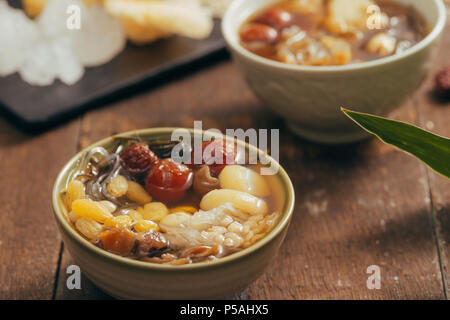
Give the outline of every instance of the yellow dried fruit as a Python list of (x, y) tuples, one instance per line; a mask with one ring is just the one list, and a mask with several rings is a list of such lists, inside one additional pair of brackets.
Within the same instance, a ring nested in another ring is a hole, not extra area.
[(177, 206), (179, 207), (171, 208), (169, 211), (169, 213), (183, 212), (193, 214), (197, 212), (198, 211), (195, 207), (189, 206)]
[(329, 50), (331, 54), (334, 64), (340, 65), (344, 65), (350, 62), (352, 58), (352, 53), (350, 45), (347, 41), (341, 38), (329, 36), (323, 36), (320, 40), (323, 46)]
[(97, 239), (102, 230), (102, 225), (93, 219), (88, 217), (80, 217), (75, 223), (75, 225), (78, 231), (82, 234), (87, 238), (91, 240)]
[(133, 181), (128, 181), (128, 189), (126, 195), (129, 199), (137, 203), (142, 204), (146, 204), (152, 201), (151, 197), (145, 189), (139, 184)]
[(103, 0), (83, 0), (83, 2), (87, 5), (91, 5), (102, 4), (103, 2)]
[(209, 36), (213, 27), (213, 22), (210, 18), (208, 12), (199, 7), (184, 5), (183, 0), (176, 3), (169, 1), (138, 1), (116, 0), (107, 0), (105, 3), (105, 10), (111, 15), (119, 19), (124, 26), (128, 37), (133, 40), (139, 43), (145, 43), (167, 35), (174, 34), (197, 39), (203, 39)]
[(159, 231), (159, 225), (152, 221), (148, 220), (139, 220), (134, 226), (134, 230), (138, 232), (145, 232), (150, 230)]
[(144, 212), (144, 207), (139, 207), (135, 209), (137, 210), (136, 211), (142, 216), (143, 216)]
[(189, 220), (191, 216), (189, 214), (182, 212), (176, 212), (178, 213), (173, 213), (166, 216), (161, 222), (162, 227), (166, 226), (167, 227), (177, 227), (181, 224), (185, 223)]
[(87, 199), (77, 199), (72, 204), (72, 211), (80, 217), (86, 217), (91, 218), (99, 222), (103, 222), (107, 219), (114, 216), (99, 202)]
[(100, 201), (100, 204), (104, 206), (110, 213), (113, 213), (115, 210), (116, 212), (117, 206), (113, 203), (109, 201), (105, 200), (104, 201)]
[(151, 27), (141, 25), (133, 19), (128, 17), (121, 17), (120, 19), (124, 30), (127, 37), (130, 41), (136, 44), (144, 44), (152, 42), (160, 38), (168, 37), (172, 35), (172, 34), (165, 32), (160, 30), (155, 27), (149, 26)]
[[(128, 212), (128, 216), (134, 221), (132, 222), (136, 222), (143, 219), (143, 218), (142, 214), (135, 210), (131, 210)], [(140, 208), (138, 209), (142, 209), (142, 210), (144, 209)]]
[[(22, 0), (22, 6), (27, 15), (31, 18), (33, 18), (39, 15), (40, 15), (48, 1), (49, 0)], [(104, 0), (83, 0), (84, 4), (89, 5), (102, 4)]]
[(77, 180), (73, 180), (68, 184), (67, 188), (67, 192), (66, 196), (67, 202), (66, 202), (69, 207), (69, 209), (71, 209), (72, 203), (76, 200), (85, 198), (85, 192), (84, 185), (81, 181)]
[(142, 210), (143, 211), (139, 211), (142, 215), (144, 219), (153, 221), (158, 222), (168, 215), (169, 211), (168, 209), (163, 203), (159, 202), (153, 202), (146, 204)]
[(116, 197), (121, 197), (127, 194), (128, 188), (128, 182), (127, 180), (124, 176), (120, 175), (116, 175), (110, 182), (107, 187), (108, 192), (112, 195)]
[(72, 211), (71, 210), (68, 214), (68, 216), (69, 220), (73, 223), (74, 223), (80, 218)]
[(48, 0), (22, 0), (22, 7), (23, 7), (26, 14), (31, 18), (33, 18), (37, 16), (41, 13), (45, 6)]
[(105, 220), (104, 225), (106, 226), (118, 228), (129, 228), (133, 222), (133, 220), (130, 216), (126, 215), (122, 215), (118, 216), (111, 218)]

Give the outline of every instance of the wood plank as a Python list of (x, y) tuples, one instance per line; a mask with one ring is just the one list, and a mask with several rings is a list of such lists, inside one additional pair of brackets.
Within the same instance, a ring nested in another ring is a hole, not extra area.
[[(441, 99), (436, 94), (434, 90), (435, 86), (435, 75), (445, 66), (450, 67), (449, 55), (450, 49), (450, 21), (447, 19), (447, 24), (438, 57), (436, 58), (433, 70), (427, 79), (424, 85), (414, 101), (419, 114), (420, 126), (437, 134), (450, 137), (450, 100)], [(439, 175), (427, 168), (428, 182), (430, 187), (431, 201), (430, 205), (436, 230), (436, 240), (440, 250), (441, 267), (445, 284), (446, 297), (449, 298), (450, 286), (450, 180)], [(449, 11), (448, 17), (450, 18), (450, 2), (448, 3)]]
[[(192, 126), (194, 119), (203, 120), (204, 128), (281, 128), (281, 162), (293, 180), (297, 198), (295, 213), (287, 238), (280, 252), (265, 274), (236, 298), (241, 299), (324, 299), (328, 298), (351, 299), (441, 299), (443, 295), (438, 258), (429, 211), (429, 196), (424, 168), (414, 159), (374, 140), (344, 147), (331, 147), (316, 145), (297, 138), (286, 129), (280, 119), (264, 109), (248, 88), (234, 63), (224, 63), (152, 91), (87, 114), (82, 121), (81, 145), (86, 146), (95, 141), (115, 133), (140, 128), (163, 126)], [(375, 264), (381, 267), (382, 286), (380, 290), (370, 290), (366, 288), (367, 267)], [(394, 115), (400, 119), (416, 123), (418, 115), (413, 105), (407, 104)], [(58, 290), (56, 298), (61, 299), (73, 298), (72, 292)], [(84, 298), (97, 298), (97, 294), (90, 289), (84, 294)], [(62, 271), (71, 262), (64, 252)], [(63, 286), (66, 278), (61, 271), (58, 288)]]
[[(423, 170), (407, 156), (382, 145), (377, 140), (344, 149), (331, 150), (325, 147), (316, 147), (305, 151), (305, 145), (299, 145), (294, 157), (300, 158), (296, 167), (288, 166), (289, 173), (293, 179), (297, 194), (296, 215), (286, 242), (279, 255), (279, 259), (261, 279), (248, 290), (250, 297), (278, 299), (442, 299), (442, 294), (438, 261), (428, 214), (428, 198)], [(366, 286), (367, 275), (366, 270), (369, 265), (378, 265), (381, 269), (381, 290), (368, 290)], [(407, 107), (398, 116), (402, 119), (407, 119)]]
[(58, 172), (64, 164), (75, 152), (77, 143), (79, 126), (78, 120), (49, 132), (40, 135), (32, 136), (26, 135), (10, 125), (6, 120), (0, 118), (0, 179), (2, 187), (0, 194), (0, 201), (2, 208), (0, 219), (0, 255), (2, 263), (0, 265), (0, 299), (48, 299), (52, 297), (61, 241), (52, 213), (51, 194), (54, 180)]
[(63, 253), (60, 266), (57, 286), (55, 294), (55, 299), (80, 300), (88, 300), (92, 299), (101, 300), (110, 300), (114, 298), (112, 298), (97, 287), (81, 272), (81, 289), (68, 289), (66, 282), (69, 275), (66, 268), (72, 265), (76, 265), (76, 263), (69, 254), (67, 250), (64, 250)]

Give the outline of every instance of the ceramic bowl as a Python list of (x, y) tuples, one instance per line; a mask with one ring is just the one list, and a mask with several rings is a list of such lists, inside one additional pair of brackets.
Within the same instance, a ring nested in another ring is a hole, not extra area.
[(285, 119), (289, 128), (295, 133), (305, 138), (322, 143), (345, 143), (360, 140), (368, 135), (341, 113), (340, 106), (364, 112), (380, 115), (385, 115), (399, 106), (420, 84), (425, 77), (431, 65), (436, 46), (445, 25), (446, 9), (441, 0), (394, 0), (397, 2), (414, 6), (424, 17), (432, 29), (425, 39), (402, 53), (372, 61), (342, 66), (296, 66), (270, 60), (252, 53), (240, 45), (238, 32), (243, 23), (258, 11), (280, 0), (235, 0), (227, 11), (222, 22), (222, 31), (228, 47), (249, 85), (266, 106)]
[[(212, 262), (205, 262), (179, 266), (153, 264), (122, 257), (103, 250), (92, 244), (80, 235), (70, 224), (67, 215), (68, 213), (64, 205), (62, 195), (65, 190), (71, 174), (84, 154), (93, 148), (99, 146), (112, 150), (119, 138), (139, 137), (145, 141), (160, 140), (170, 140), (171, 134), (175, 128), (155, 128), (129, 132), (108, 138), (98, 142), (80, 152), (66, 164), (57, 177), (53, 191), (53, 202), (54, 214), (65, 245), (76, 263), (80, 268), (83, 276), (87, 276), (100, 288), (114, 297), (128, 299), (193, 299), (226, 298), (242, 290), (261, 275), (266, 267), (276, 256), (279, 248), (286, 234), (293, 211), (294, 201), (294, 192), (292, 184), (287, 174), (272, 157), (267, 158), (280, 170), (272, 177), (278, 182), (279, 190), (284, 194), (280, 220), (273, 230), (262, 239), (250, 247), (231, 255)], [(255, 147), (248, 145), (240, 140), (236, 142), (245, 146), (246, 150), (252, 149), (258, 151)], [(195, 131), (189, 130), (192, 136)]]

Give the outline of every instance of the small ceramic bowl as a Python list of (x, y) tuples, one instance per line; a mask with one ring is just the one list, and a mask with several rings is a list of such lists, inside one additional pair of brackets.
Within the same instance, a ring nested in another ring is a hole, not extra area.
[(400, 105), (420, 84), (425, 77), (430, 67), (435, 49), (445, 24), (447, 10), (441, 0), (394, 0), (400, 3), (412, 5), (422, 14), (432, 29), (428, 36), (419, 43), (402, 53), (372, 61), (342, 66), (296, 66), (270, 60), (252, 53), (240, 45), (239, 30), (243, 23), (260, 10), (281, 0), (235, 0), (227, 11), (222, 22), (222, 32), (235, 61), (251, 87), (264, 104), (285, 119), (289, 128), (295, 133), (305, 138), (322, 143), (344, 143), (356, 141), (366, 137), (366, 133), (344, 116), (339, 107), (345, 107), (372, 114), (385, 115)]
[[(70, 225), (62, 196), (72, 173), (85, 153), (92, 149), (100, 146), (112, 151), (119, 138), (140, 138), (144, 141), (160, 140), (169, 142), (174, 128), (154, 128), (129, 132), (108, 138), (98, 142), (79, 153), (67, 163), (57, 177), (53, 191), (53, 202), (54, 214), (65, 245), (83, 274), (93, 281), (96, 285), (114, 297), (130, 299), (202, 299), (230, 297), (245, 288), (262, 274), (269, 262), (275, 258), (287, 231), (293, 211), (294, 203), (294, 191), (291, 181), (286, 173), (274, 159), (264, 154), (278, 170), (277, 174), (273, 177), (277, 182), (279, 189), (284, 195), (284, 201), (279, 222), (264, 238), (248, 248), (212, 262), (205, 262), (179, 266), (161, 265), (129, 259), (108, 252), (97, 247), (84, 238)], [(259, 151), (256, 148), (237, 139), (238, 144), (245, 145), (246, 150)], [(188, 129), (192, 136), (195, 131)]]

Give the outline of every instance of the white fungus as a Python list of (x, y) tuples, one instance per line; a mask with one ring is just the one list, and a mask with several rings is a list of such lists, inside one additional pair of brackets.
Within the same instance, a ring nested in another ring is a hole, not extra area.
[(111, 18), (100, 5), (91, 6), (86, 10), (86, 14), (82, 16), (82, 29), (75, 31), (74, 44), (74, 49), (81, 62), (87, 67), (98, 66), (107, 63), (123, 50), (126, 44), (126, 37), (121, 24), (118, 20)]
[[(110, 16), (100, 4), (87, 4), (79, 0), (49, 0), (40, 14), (34, 21), (27, 17), (22, 10), (11, 8), (6, 1), (0, 1), (0, 77), (9, 75), (18, 71), (23, 80), (33, 85), (50, 85), (57, 79), (68, 85), (74, 84), (83, 77), (85, 67), (92, 67), (104, 64), (111, 60), (123, 50), (126, 44), (126, 36), (120, 21)], [(222, 16), (225, 10), (233, 0), (165, 0), (189, 8), (206, 8), (217, 17)], [(74, 4), (80, 9), (80, 29), (71, 29), (67, 27), (68, 19), (74, 13), (67, 10)]]
[(63, 82), (69, 85), (76, 83), (84, 74), (84, 69), (83, 65), (75, 53), (72, 49), (72, 45), (69, 39), (59, 39), (61, 40), (55, 41), (51, 44), (55, 60), (55, 64), (57, 65), (58, 76), (61, 80)]
[(38, 34), (38, 29), (35, 24), (30, 21), (21, 10), (9, 7), (7, 3), (4, 1), (0, 3), (0, 76), (6, 76), (15, 72), (16, 72), (22, 63), (26, 53), (27, 45), (32, 43)]
[(40, 29), (42, 34), (49, 38), (69, 37), (73, 36), (73, 32), (76, 30), (70, 30), (67, 26), (67, 22), (70, 15), (66, 13), (68, 7), (72, 5), (76, 5), (80, 8), (80, 12), (81, 18), (85, 15), (86, 11), (86, 7), (81, 1), (73, 0), (49, 0), (46, 4), (43, 10), (36, 20), (36, 22)]
[(48, 85), (52, 84), (56, 75), (56, 67), (53, 63), (52, 55), (53, 53), (50, 46), (45, 42), (38, 42), (27, 48), (27, 50), (21, 65), (19, 68), (19, 73), (23, 80), (33, 85)]
[[(84, 75), (84, 67), (98, 66), (108, 62), (124, 49), (126, 41), (120, 22), (110, 16), (98, 5), (87, 6), (77, 0), (50, 0), (41, 14), (36, 20), (29, 19), (22, 10), (10, 8), (6, 2), (0, 2), (0, 64), (0, 76), (6, 76), (18, 71), (23, 80), (33, 85), (50, 85), (57, 79), (68, 85), (76, 83)], [(81, 18), (80, 29), (68, 29), (67, 24), (68, 17), (67, 8), (71, 5), (76, 5), (80, 8)]]

